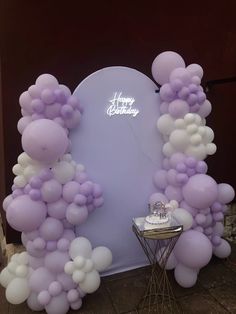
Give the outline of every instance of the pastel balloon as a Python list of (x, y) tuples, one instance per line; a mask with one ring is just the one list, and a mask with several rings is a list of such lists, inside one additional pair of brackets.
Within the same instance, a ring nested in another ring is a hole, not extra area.
[(183, 188), (182, 193), (183, 191), (183, 196), (187, 203), (191, 206), (195, 208), (202, 209), (206, 208), (210, 206), (216, 201), (218, 194), (218, 189), (217, 184), (213, 178), (207, 175), (203, 174), (197, 174), (189, 178), (189, 180)]
[(48, 217), (42, 224), (39, 229), (39, 230), (41, 237), (47, 241), (49, 241), (58, 240), (61, 236), (64, 230), (62, 222), (60, 220), (50, 217)]
[(167, 51), (158, 55), (154, 60), (152, 64), (152, 74), (156, 82), (161, 85), (168, 82), (169, 80), (170, 73), (176, 68), (182, 67), (184, 68), (185, 67), (185, 63), (183, 59), (180, 55), (175, 52), (171, 51)]
[(195, 285), (197, 278), (198, 273), (197, 270), (190, 268), (182, 264), (178, 264), (175, 269), (174, 274), (176, 280), (179, 285), (185, 288), (189, 288)]
[(40, 291), (47, 290), (51, 282), (55, 281), (55, 277), (52, 272), (50, 272), (47, 268), (43, 267), (41, 267), (33, 271), (33, 272), (29, 279), (29, 286), (32, 291), (39, 293)]
[(169, 135), (174, 129), (174, 121), (172, 117), (168, 114), (164, 114), (158, 119), (157, 123), (157, 127), (160, 132), (165, 135)]
[(174, 210), (172, 214), (175, 219), (182, 225), (183, 225), (183, 230), (185, 231), (191, 228), (193, 223), (193, 218), (191, 214), (186, 210), (182, 208), (178, 208)]
[(92, 293), (96, 291), (99, 288), (101, 280), (100, 279), (99, 273), (95, 270), (90, 271), (92, 272), (87, 273), (85, 278), (80, 284), (80, 288), (86, 293)]
[(189, 106), (187, 102), (179, 99), (176, 99), (169, 104), (169, 108), (168, 109), (171, 116), (175, 118), (181, 118), (185, 116), (189, 111)]
[(192, 76), (197, 76), (201, 79), (203, 76), (203, 70), (201, 66), (197, 64), (191, 64), (187, 66), (186, 69), (190, 72)]
[(45, 309), (48, 314), (66, 314), (69, 309), (69, 303), (67, 299), (67, 295), (65, 292), (61, 292), (61, 294), (57, 296), (51, 298), (50, 302), (45, 306)]
[(23, 195), (14, 199), (10, 204), (7, 209), (7, 213), (6, 215), (8, 223), (16, 230), (21, 231), (29, 232), (34, 230), (38, 228), (42, 223), (45, 220), (47, 211), (46, 206), (43, 202), (39, 201), (32, 201), (28, 195)]
[(166, 170), (160, 170), (156, 172), (153, 178), (154, 184), (155, 184), (157, 188), (161, 189), (165, 189), (166, 188), (168, 184), (167, 179), (167, 174)]
[(166, 189), (165, 192), (166, 197), (170, 200), (174, 199), (179, 202), (182, 201), (183, 197), (181, 188), (171, 186), (170, 184)]
[(9, 272), (7, 267), (6, 267), (1, 271), (0, 276), (0, 283), (5, 289), (8, 285), (15, 277), (13, 273)]
[(234, 191), (233, 187), (228, 184), (224, 183), (222, 183), (218, 185), (218, 201), (223, 204), (225, 204), (229, 203), (234, 199), (235, 195), (235, 191)]
[(42, 311), (44, 308), (44, 306), (39, 303), (38, 300), (38, 294), (34, 292), (31, 292), (27, 300), (27, 303), (30, 309), (34, 311)]
[(226, 240), (222, 239), (221, 238), (221, 242), (218, 246), (214, 247), (213, 251), (214, 255), (220, 258), (226, 258), (230, 255), (231, 251), (231, 247), (229, 243)]
[(41, 89), (46, 88), (57, 88), (59, 84), (57, 80), (53, 75), (49, 74), (43, 74), (39, 76), (36, 81), (36, 86)]
[(74, 259), (78, 256), (82, 256), (86, 258), (90, 258), (92, 253), (92, 248), (91, 244), (89, 240), (83, 237), (77, 237), (72, 241), (70, 245), (69, 254), (72, 259)]
[(56, 180), (62, 184), (64, 184), (70, 181), (74, 178), (75, 174), (75, 168), (68, 162), (63, 160), (61, 161), (56, 163), (52, 170), (54, 174)]
[(23, 278), (14, 278), (8, 285), (6, 289), (6, 299), (7, 299), (9, 303), (15, 304), (19, 304), (24, 302), (25, 301), (26, 301), (29, 296), (30, 292), (27, 279)]
[(62, 187), (60, 183), (56, 180), (55, 179), (51, 179), (51, 180), (44, 182), (42, 186), (41, 191), (42, 198), (45, 202), (50, 203), (56, 202), (57, 201), (61, 198), (62, 192)]
[(67, 219), (69, 223), (70, 223), (73, 225), (77, 225), (81, 224), (87, 219), (88, 215), (88, 211), (86, 206), (77, 206), (76, 204), (72, 203), (67, 207), (66, 216)]
[(56, 123), (50, 120), (46, 119), (40, 119), (30, 123), (25, 129), (22, 135), (22, 146), (25, 152), (32, 158), (41, 162), (49, 163), (53, 162), (63, 155), (67, 149), (68, 143), (68, 139), (66, 134), (63, 128)]
[(111, 265), (112, 261), (112, 254), (111, 250), (106, 247), (102, 246), (98, 247), (96, 247), (92, 252), (91, 258), (93, 262), (94, 266), (95, 269), (100, 272), (105, 270)]
[(63, 272), (64, 270), (65, 263), (69, 261), (69, 257), (68, 253), (59, 251), (54, 251), (49, 253), (45, 256), (45, 265), (49, 271), (53, 272), (51, 273), (56, 273), (58, 274)]
[(49, 216), (50, 216), (57, 219), (61, 219), (65, 218), (66, 213), (66, 209), (68, 205), (67, 201), (66, 203), (62, 198), (55, 202), (51, 203), (48, 204), (48, 212)]
[(187, 230), (182, 234), (177, 242), (175, 247), (174, 252), (179, 262), (190, 268), (200, 268), (208, 264), (212, 256), (212, 245), (208, 238), (203, 234), (197, 231), (193, 230)]

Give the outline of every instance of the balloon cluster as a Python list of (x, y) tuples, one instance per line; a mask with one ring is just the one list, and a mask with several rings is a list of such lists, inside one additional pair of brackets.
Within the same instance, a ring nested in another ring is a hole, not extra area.
[[(224, 228), (223, 223), (224, 215), (227, 210), (226, 204), (234, 199), (235, 193), (232, 187), (225, 183), (217, 184), (215, 180), (207, 174), (207, 164), (202, 160), (216, 152), (216, 145), (212, 143), (214, 136), (213, 130), (206, 126), (206, 117), (211, 113), (211, 106), (200, 84), (204, 72), (198, 64), (192, 64), (186, 67), (184, 61), (181, 56), (174, 52), (169, 51), (158, 55), (152, 64), (152, 73), (155, 80), (161, 85), (160, 92), (161, 103), (160, 108), (161, 115), (157, 122), (157, 128), (163, 136), (164, 141), (163, 150), (164, 158), (162, 168), (155, 173), (153, 180), (158, 192), (151, 195), (150, 203), (161, 201), (167, 203), (172, 209), (172, 214), (183, 226), (184, 232), (180, 237), (173, 251), (170, 255), (166, 267), (168, 269), (175, 269), (175, 279), (182, 287), (192, 287), (196, 282), (199, 270), (209, 262), (213, 254), (221, 258), (227, 257), (231, 251), (230, 245), (222, 237)], [(161, 257), (165, 251), (165, 246), (156, 255), (161, 265)]]
[[(77, 125), (80, 120), (81, 110), (79, 102), (70, 92), (66, 86), (58, 84), (57, 80), (53, 76), (46, 74), (41, 76), (35, 81), (37, 82), (19, 97), (23, 115), (18, 124), (18, 129), (22, 135), (22, 146), (24, 151), (18, 158), (18, 162), (13, 168), (13, 172), (16, 176), (12, 188), (12, 194), (6, 197), (3, 203), (8, 223), (16, 230), (21, 232), (22, 243), (26, 248), (26, 252), (14, 255), (8, 265), (0, 274), (0, 282), (6, 289), (6, 298), (10, 303), (17, 304), (27, 301), (30, 308), (37, 311), (45, 309), (48, 314), (64, 314), (71, 308), (80, 309), (85, 294), (94, 292), (100, 285), (100, 271), (104, 271), (112, 263), (112, 253), (107, 247), (98, 247), (92, 250), (90, 242), (85, 238), (76, 236), (75, 227), (85, 222), (92, 211), (103, 205), (103, 192), (100, 185), (89, 180), (84, 165), (75, 163), (70, 153), (70, 143), (68, 137), (69, 130)], [(70, 272), (72, 268), (68, 266), (73, 264), (73, 273)]]

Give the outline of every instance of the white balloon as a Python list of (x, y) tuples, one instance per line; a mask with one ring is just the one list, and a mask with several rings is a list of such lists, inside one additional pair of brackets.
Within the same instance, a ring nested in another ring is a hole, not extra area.
[(77, 164), (76, 166), (76, 170), (79, 172), (84, 172), (85, 170), (85, 166), (81, 164)]
[(61, 159), (62, 160), (70, 162), (72, 161), (72, 155), (70, 154), (66, 154), (62, 156)]
[(92, 293), (96, 291), (99, 288), (101, 280), (100, 279), (99, 273), (95, 270), (94, 270), (89, 273), (86, 274), (85, 278), (80, 284), (80, 288), (86, 293)]
[(198, 160), (202, 160), (206, 158), (207, 154), (206, 152), (206, 148), (205, 145), (201, 144), (197, 146), (192, 146), (192, 145), (188, 147), (185, 151), (185, 154), (189, 156), (194, 157)]
[(27, 279), (21, 278), (16, 278), (12, 280), (7, 287), (6, 292), (6, 297), (8, 301), (9, 302), (13, 304), (18, 304), (22, 303), (29, 297), (30, 291)]
[(23, 173), (23, 169), (20, 164), (17, 164), (13, 166), (12, 170), (13, 174), (17, 175), (21, 175)]
[(91, 272), (94, 267), (93, 261), (91, 259), (87, 259), (85, 264), (82, 270), (86, 273)]
[(111, 265), (112, 261), (112, 254), (111, 250), (106, 247), (102, 246), (98, 247), (97, 247), (93, 250), (91, 258), (94, 264), (94, 268), (98, 271), (100, 272), (105, 270)]
[(12, 280), (16, 277), (11, 273), (8, 271), (7, 267), (3, 269), (0, 274), (0, 283), (5, 289), (11, 281)]
[(25, 251), (26, 252), (21, 252), (18, 256), (17, 258), (18, 262), (18, 263), (22, 264), (26, 264), (24, 265), (28, 264), (29, 260), (29, 256), (27, 252)]
[(53, 172), (56, 180), (57, 180), (62, 184), (64, 184), (70, 181), (74, 178), (75, 174), (75, 169), (69, 162), (62, 160), (64, 161), (57, 162), (52, 169)]
[(213, 130), (209, 127), (205, 126), (205, 133), (203, 137), (203, 143), (207, 144), (208, 143), (212, 142), (214, 138), (214, 134)]
[(86, 275), (84, 274), (86, 273), (80, 270), (75, 270), (73, 273), (72, 278), (74, 282), (78, 284), (84, 280)]
[(90, 242), (87, 238), (83, 237), (79, 237), (77, 238), (76, 238), (71, 242), (69, 252), (70, 257), (74, 260), (77, 256), (82, 256), (86, 258), (90, 258), (92, 253), (92, 247)]
[(69, 275), (72, 275), (75, 270), (75, 266), (74, 262), (70, 261), (69, 261), (65, 264), (64, 269), (65, 273)]
[(158, 119), (157, 123), (157, 127), (160, 132), (165, 135), (169, 135), (174, 129), (175, 128), (174, 123), (174, 119), (168, 114), (164, 114)]
[(7, 266), (8, 271), (15, 275), (16, 269), (18, 265), (19, 264), (15, 261), (10, 261)]
[(215, 144), (213, 143), (209, 143), (208, 145), (207, 143), (206, 150), (208, 155), (212, 155), (216, 153), (217, 148)]
[(179, 151), (183, 151), (188, 147), (189, 143), (189, 137), (185, 130), (178, 130), (180, 129), (173, 131), (170, 136), (170, 142), (173, 146), (173, 147)]
[(20, 277), (24, 277), (23, 278), (27, 276), (28, 274), (28, 267), (25, 265), (19, 265), (16, 269), (16, 276)]
[(198, 128), (196, 124), (192, 123), (193, 124), (189, 124), (186, 129), (187, 133), (189, 134), (193, 134), (197, 132)]
[(77, 256), (74, 260), (74, 264), (76, 268), (80, 268), (84, 267), (85, 263), (86, 263), (86, 259), (82, 256)]
[(187, 113), (184, 117), (184, 119), (185, 123), (190, 124), (195, 122), (195, 118), (194, 114), (190, 113)]
[(31, 163), (31, 158), (24, 152), (19, 155), (17, 160), (18, 162), (21, 166), (25, 167), (29, 164)]
[(201, 79), (203, 76), (203, 72), (204, 74), (202, 67), (200, 65), (196, 64), (191, 64), (186, 67), (186, 68), (192, 75), (193, 76), (197, 76)]
[(168, 157), (171, 157), (176, 151), (173, 147), (169, 142), (168, 142), (164, 144), (162, 150), (164, 155)]
[(33, 164), (29, 165), (25, 168), (23, 174), (24, 172), (24, 177), (28, 180), (39, 173), (39, 172), (42, 168), (42, 166), (37, 165), (39, 164), (34, 164), (32, 165)]
[(199, 145), (202, 141), (202, 136), (200, 134), (196, 133), (197, 134), (193, 134), (190, 138), (190, 140), (191, 144), (195, 146)]
[(178, 208), (174, 210), (172, 214), (175, 219), (182, 225), (183, 225), (183, 230), (185, 231), (191, 228), (193, 223), (193, 218), (191, 214), (186, 210), (182, 208)]
[(174, 209), (178, 208), (179, 204), (178, 201), (174, 200), (171, 200), (169, 203), (173, 209)]
[(186, 128), (186, 124), (184, 120), (185, 119), (176, 119), (174, 123), (176, 128), (181, 129), (185, 129)]
[(14, 183), (18, 188), (22, 188), (25, 187), (26, 183), (27, 185), (27, 181), (23, 175), (18, 175), (20, 176), (16, 176), (14, 179)]

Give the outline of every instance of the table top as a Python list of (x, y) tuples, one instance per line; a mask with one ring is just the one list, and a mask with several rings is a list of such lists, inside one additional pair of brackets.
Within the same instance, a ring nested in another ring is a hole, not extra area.
[(135, 217), (137, 218), (133, 218), (133, 231), (138, 235), (141, 237), (149, 239), (158, 239), (156, 240), (169, 239), (178, 236), (182, 233), (183, 229), (183, 227), (174, 217), (170, 217), (169, 221), (166, 223), (162, 224), (158, 224), (152, 225), (146, 222), (145, 217)]

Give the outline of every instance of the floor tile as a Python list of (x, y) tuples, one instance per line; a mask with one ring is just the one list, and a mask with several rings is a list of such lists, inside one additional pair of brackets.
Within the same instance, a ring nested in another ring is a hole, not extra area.
[(123, 313), (133, 311), (137, 305), (142, 296), (144, 295), (147, 284), (148, 276), (144, 274), (139, 274), (141, 275), (131, 277), (123, 278), (119, 280), (107, 281), (105, 284), (110, 295), (113, 304), (115, 308), (118, 313)]
[(205, 295), (201, 294), (195, 294), (181, 298), (179, 300), (181, 304), (183, 312), (183, 313), (190, 314), (204, 314), (202, 313), (211, 314), (221, 314), (228, 313), (216, 300), (207, 293)]
[(231, 313), (236, 313), (236, 282), (233, 283), (224, 285), (224, 286), (214, 288), (209, 290), (210, 294)]

